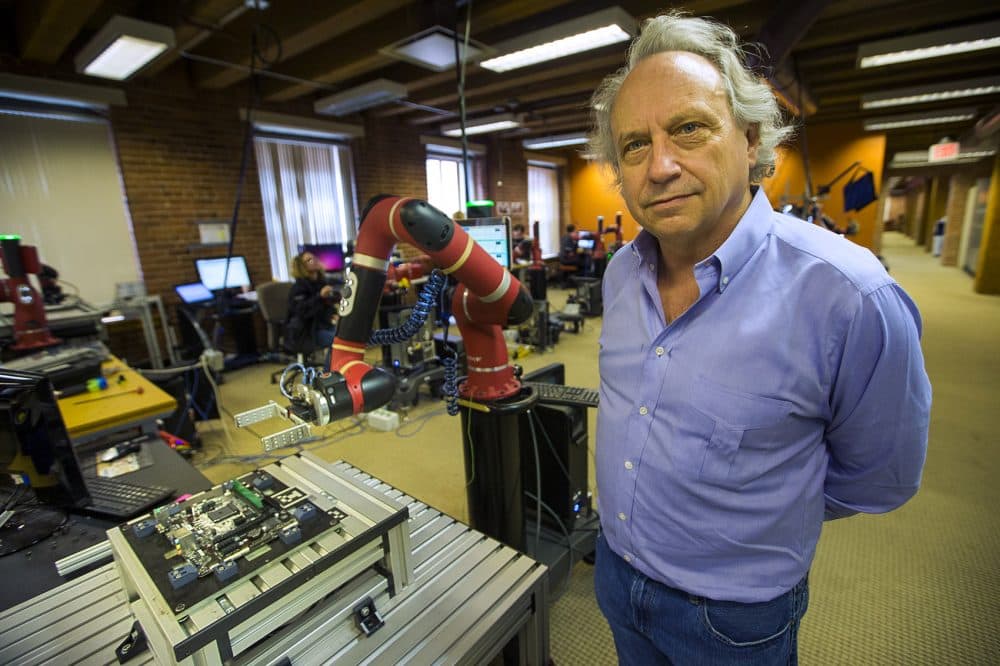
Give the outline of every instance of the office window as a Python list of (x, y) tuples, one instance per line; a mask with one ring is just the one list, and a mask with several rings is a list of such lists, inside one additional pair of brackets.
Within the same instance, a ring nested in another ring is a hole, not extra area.
[(560, 207), (558, 169), (554, 167), (528, 164), (528, 221), (532, 226), (535, 221), (539, 221), (539, 243), (543, 257), (552, 257), (558, 255), (560, 234)]
[(136, 282), (142, 279), (130, 215), (128, 211), (110, 126), (101, 115), (58, 109), (0, 107), (0, 232), (21, 235), (23, 244), (37, 246), (41, 261), (57, 270), (68, 294), (76, 292), (85, 300), (95, 304), (107, 304), (115, 299), (116, 282)]
[(473, 190), (471, 196), (466, 195), (465, 169), (461, 157), (430, 153), (426, 160), (428, 203), (450, 216), (459, 211), (465, 212), (465, 202), (480, 197), (482, 179), (477, 159), (471, 160), (470, 184)]
[(350, 149), (346, 145), (267, 137), (255, 137), (255, 147), (272, 272), (275, 280), (290, 280), (290, 262), (301, 244), (345, 243), (356, 237), (356, 210)]

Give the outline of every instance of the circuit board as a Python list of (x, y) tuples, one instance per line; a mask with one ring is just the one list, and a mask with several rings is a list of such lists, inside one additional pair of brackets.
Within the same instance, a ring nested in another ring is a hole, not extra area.
[(175, 502), (156, 509), (152, 514), (122, 527), (122, 532), (164, 597), (178, 612), (195, 604), (330, 529), (341, 532), (340, 523), (347, 515), (336, 508), (324, 512), (300, 489), (286, 486), (267, 472), (259, 470), (219, 485), (184, 502)]

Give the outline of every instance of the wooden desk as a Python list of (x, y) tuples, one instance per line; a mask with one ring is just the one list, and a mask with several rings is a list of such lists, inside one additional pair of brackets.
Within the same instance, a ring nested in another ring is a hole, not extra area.
[[(57, 400), (69, 437), (75, 441), (88, 438), (111, 429), (118, 429), (140, 424), (171, 413), (178, 406), (174, 398), (116, 358), (112, 357), (101, 366), (109, 385), (108, 389), (95, 393), (84, 393)], [(125, 377), (124, 381), (119, 382), (119, 377)], [(142, 393), (135, 391), (141, 387)]]

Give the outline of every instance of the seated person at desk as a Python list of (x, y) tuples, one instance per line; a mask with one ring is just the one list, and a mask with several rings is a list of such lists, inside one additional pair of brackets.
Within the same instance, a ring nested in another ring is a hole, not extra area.
[(335, 336), (337, 315), (335, 306), (340, 299), (339, 293), (330, 285), (325, 282), (323, 268), (311, 252), (303, 252), (292, 259), (292, 273), (295, 281), (289, 293), (288, 312), (285, 326), (287, 345), (290, 349), (299, 350), (308, 349), (312, 343), (317, 348), (326, 348), (328, 356)]
[(561, 266), (574, 266), (577, 270), (577, 276), (592, 273), (592, 250), (584, 249), (580, 243), (581, 239), (591, 239), (589, 232), (579, 232), (573, 224), (567, 224), (566, 233), (561, 237), (559, 259)]
[(511, 229), (512, 237), (511, 241), (512, 247), (512, 257), (515, 263), (531, 262), (532, 258), (532, 251), (533, 243), (532, 239), (526, 236), (524, 224), (518, 223), (513, 225)]

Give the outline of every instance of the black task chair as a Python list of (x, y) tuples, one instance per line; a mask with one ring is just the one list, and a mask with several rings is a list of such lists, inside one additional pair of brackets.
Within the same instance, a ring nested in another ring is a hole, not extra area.
[(292, 286), (292, 282), (280, 282), (274, 281), (258, 285), (256, 290), (259, 308), (267, 328), (267, 347), (269, 356), (279, 360), (284, 356), (284, 348), (282, 342), (285, 321), (287, 317), (288, 305), (288, 296)]
[[(269, 282), (257, 286), (258, 305), (267, 327), (268, 345), (268, 359), (283, 364), (294, 362), (306, 364), (320, 363), (326, 349), (317, 349), (311, 337), (307, 339), (293, 340), (286, 333), (289, 295), (293, 282)], [(271, 383), (276, 383), (284, 369), (271, 374)]]

